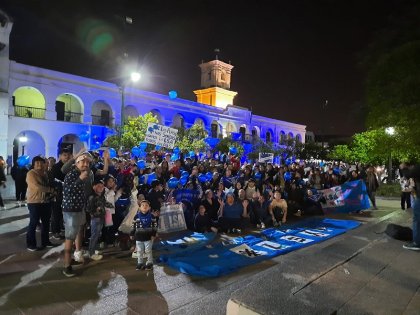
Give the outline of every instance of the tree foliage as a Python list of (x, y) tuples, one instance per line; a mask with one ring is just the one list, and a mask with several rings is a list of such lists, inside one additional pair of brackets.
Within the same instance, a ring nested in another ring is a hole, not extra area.
[(384, 128), (378, 128), (355, 134), (350, 145), (339, 145), (335, 146), (329, 155), (329, 158), (337, 160), (341, 160), (352, 163), (357, 162), (368, 164), (385, 164), (388, 160), (390, 156), (397, 162), (402, 161), (415, 161), (420, 159), (420, 153), (407, 148), (411, 145), (407, 136), (407, 131), (401, 128), (397, 128), (394, 135), (387, 135)]
[(208, 135), (208, 133), (202, 124), (194, 124), (188, 129), (182, 128), (178, 128), (178, 136), (176, 141), (175, 146), (179, 148), (182, 152), (187, 153), (191, 151), (198, 152), (202, 152), (207, 149), (207, 145), (204, 140)]
[(389, 21), (389, 25), (377, 34), (369, 48), (365, 53), (364, 64), (367, 72), (366, 89), (366, 101), (368, 110), (366, 124), (371, 133), (391, 126), (396, 128), (399, 143), (394, 143), (393, 154), (404, 159), (418, 160), (420, 153), (420, 129), (416, 127), (420, 125), (420, 29), (417, 24), (420, 17), (420, 3), (413, 1), (404, 2), (399, 10), (394, 12)]
[[(126, 150), (128, 150), (139, 145), (139, 143), (144, 141), (147, 129), (148, 123), (158, 123), (157, 117), (151, 113), (147, 113), (143, 116), (131, 117), (131, 116), (126, 120), (121, 134), (118, 134), (107, 139), (109, 147), (118, 148), (122, 145)], [(151, 149), (151, 144), (150, 148), (147, 149)]]
[(244, 152), (244, 149), (242, 143), (239, 142), (234, 140), (229, 136), (220, 140), (220, 142), (215, 146), (216, 151), (220, 151), (222, 153), (228, 153), (231, 147), (235, 147), (237, 150), (239, 156), (242, 156)]

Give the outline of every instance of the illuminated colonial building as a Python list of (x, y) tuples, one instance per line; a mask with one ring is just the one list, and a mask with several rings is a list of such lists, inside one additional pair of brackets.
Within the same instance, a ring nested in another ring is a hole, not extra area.
[(194, 91), (197, 97), (197, 102), (181, 99), (128, 87), (123, 91), (115, 84), (51, 70), (18, 63), (9, 59), (9, 38), (12, 27), (12, 20), (0, 10), (0, 155), (16, 157), (24, 153), (32, 157), (38, 154), (55, 157), (61, 145), (72, 145), (74, 151), (78, 151), (82, 144), (78, 136), (89, 131), (91, 144), (98, 139), (103, 139), (110, 131), (120, 124), (122, 117), (142, 115), (149, 112), (156, 115), (160, 123), (169, 126), (183, 126), (188, 129), (194, 123), (203, 124), (211, 137), (224, 137), (232, 133), (241, 137), (242, 141), (249, 142), (260, 137), (263, 141), (279, 143), (288, 136), (304, 142), (306, 126), (252, 114), (251, 110), (233, 105), (236, 92), (230, 90), (231, 74), (233, 66), (217, 59), (200, 65), (201, 71), (201, 89)]

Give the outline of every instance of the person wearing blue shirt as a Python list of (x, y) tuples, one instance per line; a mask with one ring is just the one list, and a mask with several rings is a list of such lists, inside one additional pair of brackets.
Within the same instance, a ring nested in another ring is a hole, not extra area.
[(219, 215), (220, 217), (219, 221), (222, 231), (227, 231), (228, 233), (232, 232), (233, 233), (240, 233), (243, 225), (243, 219), (248, 217), (247, 211), (247, 207), (250, 202), (246, 199), (241, 202), (235, 201), (233, 192), (226, 195), (226, 204), (222, 200), (218, 200), (221, 206)]

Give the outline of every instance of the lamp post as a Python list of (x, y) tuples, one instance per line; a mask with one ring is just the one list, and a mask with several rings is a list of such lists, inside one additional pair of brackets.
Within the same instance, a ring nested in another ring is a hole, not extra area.
[[(121, 86), (119, 86), (119, 87), (121, 95), (121, 101), (120, 124), (119, 129), (120, 129), (119, 133), (119, 137), (120, 147), (122, 147), (122, 137), (124, 122), (124, 117), (125, 97), (125, 90), (126, 84), (128, 80), (125, 80)], [(138, 72), (131, 72), (130, 77), (130, 82), (136, 83), (137, 82), (141, 79), (141, 74)]]
[[(392, 150), (389, 150), (389, 157), (388, 174), (388, 183), (392, 183), (393, 182), (392, 169)], [(395, 128), (393, 127), (388, 127), (385, 129), (385, 133), (391, 137), (395, 134)]]
[(19, 137), (19, 141), (22, 145), (22, 155), (24, 155), (25, 145), (27, 143), (28, 139), (25, 135), (25, 133), (23, 133), (22, 136)]

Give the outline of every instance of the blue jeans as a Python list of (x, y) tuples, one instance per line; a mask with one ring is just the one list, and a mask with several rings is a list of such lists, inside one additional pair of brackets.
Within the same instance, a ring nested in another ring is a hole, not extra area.
[(104, 223), (102, 218), (91, 218), (91, 233), (89, 245), (89, 254), (92, 255), (96, 252), (95, 251), (99, 238), (100, 237), (102, 228)]
[(152, 246), (153, 245), (151, 240), (147, 241), (136, 241), (136, 245), (138, 257), (138, 264), (144, 263), (143, 262), (143, 258), (145, 254), (147, 258), (146, 264), (151, 264), (153, 263)]
[(413, 242), (420, 246), (420, 201), (419, 197), (417, 197), (414, 202), (413, 211)]
[(49, 240), (49, 232), (51, 212), (51, 207), (49, 203), (31, 203), (33, 204), (28, 204), (29, 216), (30, 221), (28, 226), (26, 238), (27, 247), (37, 247), (36, 240), (36, 228), (40, 220), (42, 224), (41, 231), (41, 242), (43, 247), (47, 245), (50, 241)]

